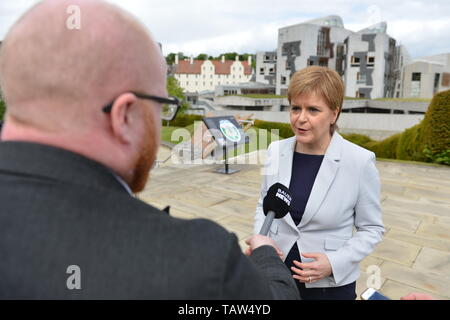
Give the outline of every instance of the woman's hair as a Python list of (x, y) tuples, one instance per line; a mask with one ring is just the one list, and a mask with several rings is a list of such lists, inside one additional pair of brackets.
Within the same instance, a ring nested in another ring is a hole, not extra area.
[(326, 67), (314, 66), (310, 66), (296, 72), (291, 79), (288, 90), (288, 100), (291, 105), (292, 100), (302, 94), (315, 94), (323, 98), (327, 105), (332, 110), (338, 110), (338, 115), (335, 122), (330, 129), (332, 134), (336, 128), (337, 129), (336, 123), (342, 109), (344, 94), (344, 83), (340, 75), (335, 71)]

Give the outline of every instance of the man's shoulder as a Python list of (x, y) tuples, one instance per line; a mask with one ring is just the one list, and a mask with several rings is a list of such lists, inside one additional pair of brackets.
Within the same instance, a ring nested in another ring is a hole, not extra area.
[(223, 227), (215, 222), (204, 218), (186, 219), (179, 218), (172, 216), (166, 212), (157, 208), (151, 204), (135, 198), (130, 197), (128, 201), (133, 207), (135, 215), (146, 218), (150, 215), (157, 218), (158, 222), (161, 226), (161, 230), (165, 230), (167, 234), (176, 234), (181, 242), (183, 237), (187, 241), (196, 245), (205, 244), (216, 246), (223, 246), (232, 238), (232, 234)]

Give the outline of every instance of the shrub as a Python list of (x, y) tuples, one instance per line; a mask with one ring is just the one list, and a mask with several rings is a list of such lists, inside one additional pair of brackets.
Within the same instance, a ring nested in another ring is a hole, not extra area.
[(375, 153), (378, 158), (396, 159), (396, 155), (397, 151), (398, 143), (402, 133), (398, 133), (385, 139), (381, 141), (370, 141), (366, 143), (363, 147)]
[(168, 126), (180, 127), (184, 127), (188, 126), (192, 124), (196, 121), (201, 121), (204, 117), (200, 115), (192, 115), (185, 114), (181, 115), (177, 115), (177, 117), (173, 120), (168, 123), (167, 125), (167, 121), (163, 120), (163, 126), (170, 125)]
[(365, 148), (365, 145), (368, 143), (373, 141), (371, 138), (365, 135), (359, 134), (341, 134), (345, 139), (360, 146)]
[(272, 122), (259, 120), (255, 120), (254, 122), (254, 126), (260, 129), (265, 129), (269, 131), (270, 133), (270, 130), (278, 130), (278, 135), (283, 139), (288, 138), (294, 136), (294, 134), (291, 128), (290, 124), (286, 123)]
[(396, 158), (402, 160), (422, 161), (426, 161), (427, 159), (423, 153), (424, 147), (422, 136), (422, 122), (410, 128), (405, 130), (400, 137), (397, 148)]
[(450, 89), (436, 94), (433, 98), (428, 109), (424, 119), (422, 122), (422, 130), (421, 151), (424, 157), (432, 161), (436, 160), (445, 156), (450, 149)]

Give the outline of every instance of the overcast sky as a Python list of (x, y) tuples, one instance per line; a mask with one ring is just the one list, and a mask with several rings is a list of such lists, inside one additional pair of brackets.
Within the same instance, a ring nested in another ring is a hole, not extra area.
[[(214, 55), (225, 52), (254, 53), (258, 51), (272, 50), (276, 48), (278, 28), (329, 15), (338, 15), (342, 17), (346, 29), (357, 31), (380, 21), (387, 21), (387, 33), (406, 47), (413, 58), (450, 52), (450, 0), (435, 0), (431, 1), (421, 0), (412, 1), (400, 0), (317, 0), (313, 1), (291, 0), (276, 1), (260, 0), (193, 0), (189, 1), (171, 0), (110, 0), (137, 16), (149, 29), (157, 40), (163, 45), (164, 55), (173, 52), (183, 52), (187, 55), (203, 53)], [(38, 1), (35, 0), (0, 0), (0, 40), (3, 39), (8, 29), (25, 10)]]

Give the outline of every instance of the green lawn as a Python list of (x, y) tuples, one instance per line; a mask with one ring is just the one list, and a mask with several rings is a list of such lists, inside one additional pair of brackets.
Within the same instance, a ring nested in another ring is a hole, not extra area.
[(431, 97), (430, 99), (422, 98), (379, 98), (373, 100), (380, 101), (390, 101), (397, 102), (395, 101), (402, 102), (431, 102)]
[[(268, 145), (273, 141), (279, 140), (281, 139), (278, 135), (274, 134), (269, 134), (266, 129), (261, 129), (253, 127), (246, 132), (249, 137), (250, 142), (246, 144), (244, 149), (242, 146), (235, 150), (230, 151), (228, 154), (229, 157), (233, 157), (241, 154), (250, 152), (262, 149), (267, 149)], [(170, 143), (177, 144), (183, 141), (183, 139), (179, 137), (179, 141), (173, 140), (171, 139), (173, 134), (175, 130), (180, 129), (184, 129), (188, 130), (190, 136), (192, 136), (194, 129), (194, 124), (193, 124), (184, 128), (168, 126), (163, 126), (161, 130), (161, 138), (162, 140)], [(183, 134), (183, 132), (180, 133)]]
[(238, 148), (228, 152), (228, 157), (234, 157), (243, 154), (263, 149), (267, 149), (271, 142), (274, 141), (281, 140), (282, 138), (275, 134), (269, 134), (266, 129), (260, 129), (256, 127), (252, 127), (246, 132), (249, 137), (250, 141), (249, 143), (245, 144), (245, 146), (238, 146)]
[(242, 95), (235, 95), (219, 96), (222, 97), (235, 96), (247, 98), (264, 99), (275, 99), (286, 98), (288, 97), (283, 95), (265, 94), (246, 94)]
[[(232, 96), (236, 96), (248, 98), (261, 99), (275, 99), (286, 98), (288, 97), (283, 95), (265, 94), (245, 94), (243, 95), (229, 95)], [(390, 101), (409, 102), (430, 102), (431, 100), (432, 99), (418, 98), (378, 98), (372, 100), (381, 101)], [(344, 100), (367, 100), (367, 98), (366, 98), (344, 97)], [(224, 97), (226, 96), (221, 96)]]

